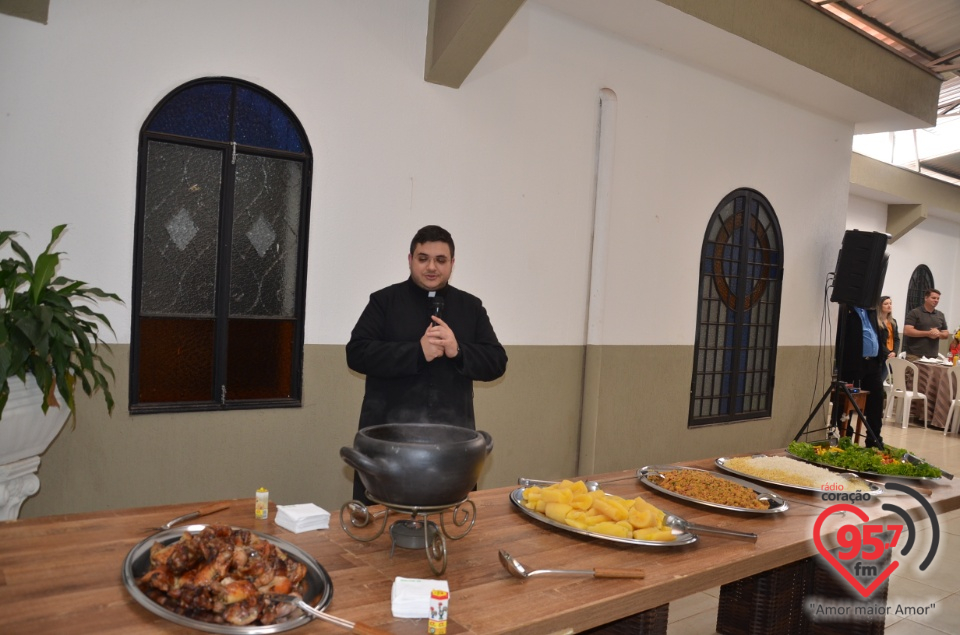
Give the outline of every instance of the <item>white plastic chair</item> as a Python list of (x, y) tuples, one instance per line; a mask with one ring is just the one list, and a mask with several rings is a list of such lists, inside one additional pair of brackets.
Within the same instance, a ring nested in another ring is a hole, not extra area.
[(883, 387), (885, 394), (885, 407), (883, 420), (885, 422), (889, 421), (891, 406), (893, 400), (892, 396), (893, 392), (892, 373), (888, 363), (887, 366), (887, 372), (883, 383)]
[[(896, 411), (895, 404), (900, 401), (901, 412), (900, 419), (902, 428), (907, 428), (909, 420), (911, 403), (914, 399), (923, 399), (924, 427), (928, 428), (927, 407), (927, 400), (926, 395), (917, 391), (917, 384), (919, 373), (917, 366), (912, 362), (898, 358), (890, 358), (887, 362), (893, 385), (892, 399), (889, 400), (884, 418), (888, 419)], [(912, 377), (908, 384), (906, 377), (908, 369), (912, 370)]]
[(950, 372), (951, 376), (950, 381), (951, 401), (944, 425), (944, 435), (951, 431), (957, 432), (960, 427), (960, 407), (957, 406), (960, 402), (960, 371), (960, 366), (956, 365), (951, 368)]

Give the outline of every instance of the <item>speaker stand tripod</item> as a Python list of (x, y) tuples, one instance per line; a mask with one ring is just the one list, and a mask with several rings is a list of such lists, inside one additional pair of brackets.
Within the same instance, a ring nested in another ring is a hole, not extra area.
[[(882, 448), (883, 445), (867, 421), (866, 417), (860, 408), (846, 384), (840, 380), (843, 360), (843, 352), (847, 323), (847, 309), (845, 305), (840, 305), (841, 318), (839, 322), (837, 350), (835, 368), (831, 383), (794, 437), (794, 441), (798, 441), (803, 434), (826, 430), (829, 437), (840, 429), (839, 425), (844, 409), (841, 404), (850, 403), (853, 407), (857, 415), (864, 424), (866, 435), (877, 446)], [(810, 424), (826, 400), (833, 394), (833, 406), (830, 423), (825, 427), (814, 430), (807, 430)], [(845, 396), (846, 400), (841, 399), (841, 395)]]

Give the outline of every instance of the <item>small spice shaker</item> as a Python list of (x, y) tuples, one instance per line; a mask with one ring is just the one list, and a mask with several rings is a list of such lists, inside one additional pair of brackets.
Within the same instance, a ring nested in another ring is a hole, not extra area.
[(428, 634), (433, 635), (445, 635), (447, 627), (447, 619), (449, 599), (449, 593), (445, 590), (432, 590), (429, 609), (430, 615), (428, 622)]
[(265, 488), (261, 487), (256, 491), (255, 514), (256, 519), (264, 520), (268, 518), (269, 510), (268, 501), (269, 503), (269, 491)]

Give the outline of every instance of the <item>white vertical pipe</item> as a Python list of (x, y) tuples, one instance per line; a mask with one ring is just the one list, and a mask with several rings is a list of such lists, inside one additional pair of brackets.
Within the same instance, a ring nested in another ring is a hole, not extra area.
[(595, 472), (596, 454), (596, 438), (598, 421), (601, 357), (603, 338), (603, 320), (605, 304), (605, 287), (609, 241), (609, 229), (611, 210), (611, 196), (617, 109), (617, 96), (612, 90), (605, 88), (600, 91), (600, 103), (597, 140), (597, 158), (595, 180), (595, 200), (593, 214), (593, 231), (585, 335), (585, 346), (581, 405), (580, 442), (578, 462), (578, 474), (589, 474)]
[(919, 153), (917, 133), (917, 129), (913, 129), (912, 133), (913, 137), (914, 152), (916, 163), (916, 171), (921, 174), (921, 169)]
[(600, 91), (600, 110), (598, 136), (592, 256), (589, 287), (590, 291), (588, 307), (587, 334), (587, 344), (602, 344), (602, 337), (609, 231), (612, 178), (615, 142), (615, 134), (617, 110), (617, 96), (612, 90), (605, 88)]

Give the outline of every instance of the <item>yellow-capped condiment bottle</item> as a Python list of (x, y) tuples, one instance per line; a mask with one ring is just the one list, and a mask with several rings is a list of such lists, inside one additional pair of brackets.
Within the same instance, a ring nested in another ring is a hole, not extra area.
[(431, 595), (429, 608), (430, 614), (428, 621), (428, 634), (433, 635), (445, 635), (447, 628), (447, 620), (449, 597), (449, 593), (445, 590), (432, 590)]
[(269, 512), (269, 491), (265, 488), (261, 487), (256, 491), (255, 514), (256, 519), (264, 520), (268, 518)]

